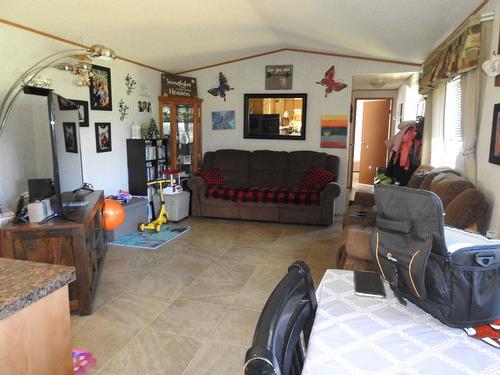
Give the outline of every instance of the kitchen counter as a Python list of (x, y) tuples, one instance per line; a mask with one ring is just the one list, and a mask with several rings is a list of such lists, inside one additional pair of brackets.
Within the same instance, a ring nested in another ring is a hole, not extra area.
[(71, 340), (71, 327), (68, 294), (68, 283), (75, 281), (75, 269), (72, 267), (3, 258), (0, 259), (0, 374), (19, 375), (73, 375)]
[(0, 258), (0, 320), (5, 318), (11, 315), (75, 280), (75, 271), (74, 267), (47, 264), (16, 260), (4, 258)]

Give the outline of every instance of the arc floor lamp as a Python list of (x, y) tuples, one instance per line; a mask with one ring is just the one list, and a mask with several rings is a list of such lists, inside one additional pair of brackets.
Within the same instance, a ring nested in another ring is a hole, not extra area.
[[(49, 67), (53, 67), (68, 71), (81, 76), (78, 84), (86, 87), (89, 83), (90, 72), (92, 65), (86, 61), (96, 58), (106, 61), (113, 61), (116, 57), (115, 52), (110, 48), (96, 44), (86, 48), (71, 49), (54, 53), (40, 60), (20, 76), (13, 84), (7, 92), (1, 104), (0, 111), (0, 138), (6, 126), (7, 120), (16, 99), (23, 88), (32, 84), (37, 75)], [(60, 61), (67, 58), (71, 58), (81, 60), (76, 63), (60, 63)]]

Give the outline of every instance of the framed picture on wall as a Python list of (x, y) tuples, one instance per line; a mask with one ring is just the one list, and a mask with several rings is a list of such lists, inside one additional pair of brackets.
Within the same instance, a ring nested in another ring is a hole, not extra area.
[(267, 65), (265, 68), (265, 90), (292, 90), (293, 70), (293, 65)]
[(65, 148), (66, 152), (73, 153), (78, 153), (77, 137), (76, 128), (76, 123), (72, 122), (63, 122), (63, 129)]
[(111, 73), (110, 69), (102, 66), (92, 65), (92, 76), (90, 80), (89, 92), (90, 94), (90, 106), (92, 110), (99, 110), (112, 111), (111, 81)]
[(58, 102), (59, 108), (62, 111), (71, 110), (75, 110), (75, 101), (71, 99), (71, 100), (65, 98), (59, 95), (57, 95)]
[(78, 107), (78, 112), (79, 126), (82, 127), (89, 127), (89, 106), (87, 101), (76, 100), (72, 100)]
[(111, 123), (108, 122), (104, 123), (95, 123), (96, 150), (98, 152), (96, 153), (109, 152), (112, 150), (111, 135)]
[(489, 162), (495, 164), (500, 165), (500, 123), (499, 125), (500, 119), (500, 103), (496, 103), (494, 107), (491, 136), (490, 149)]

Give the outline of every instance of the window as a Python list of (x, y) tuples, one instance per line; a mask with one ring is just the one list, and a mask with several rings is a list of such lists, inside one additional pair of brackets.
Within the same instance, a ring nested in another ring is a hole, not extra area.
[(456, 158), (462, 145), (462, 83), (461, 76), (458, 76), (446, 84), (445, 104), (444, 113), (443, 139), (444, 147), (444, 164), (452, 168), (455, 168)]

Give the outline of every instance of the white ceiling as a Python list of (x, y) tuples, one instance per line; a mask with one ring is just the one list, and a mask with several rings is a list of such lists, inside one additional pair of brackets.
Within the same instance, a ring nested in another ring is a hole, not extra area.
[[(361, 75), (352, 77), (352, 90), (396, 90), (404, 84), (413, 73), (411, 72), (407, 72), (403, 73), (388, 73), (372, 75)], [(383, 85), (379, 87), (373, 86), (372, 84), (375, 80), (379, 80)]]
[(389, 59), (420, 63), (438, 43), (467, 17), (483, 1), (477, 0), (215, 0), (208, 1), (196, 0), (175, 1), (171, 0), (72, 0), (47, 0), (43, 1), (23, 0), (0, 0), (0, 13), (2, 18), (74, 41), (88, 45), (99, 43), (112, 47), (121, 56), (171, 72), (177, 72), (281, 48), (296, 48)]

